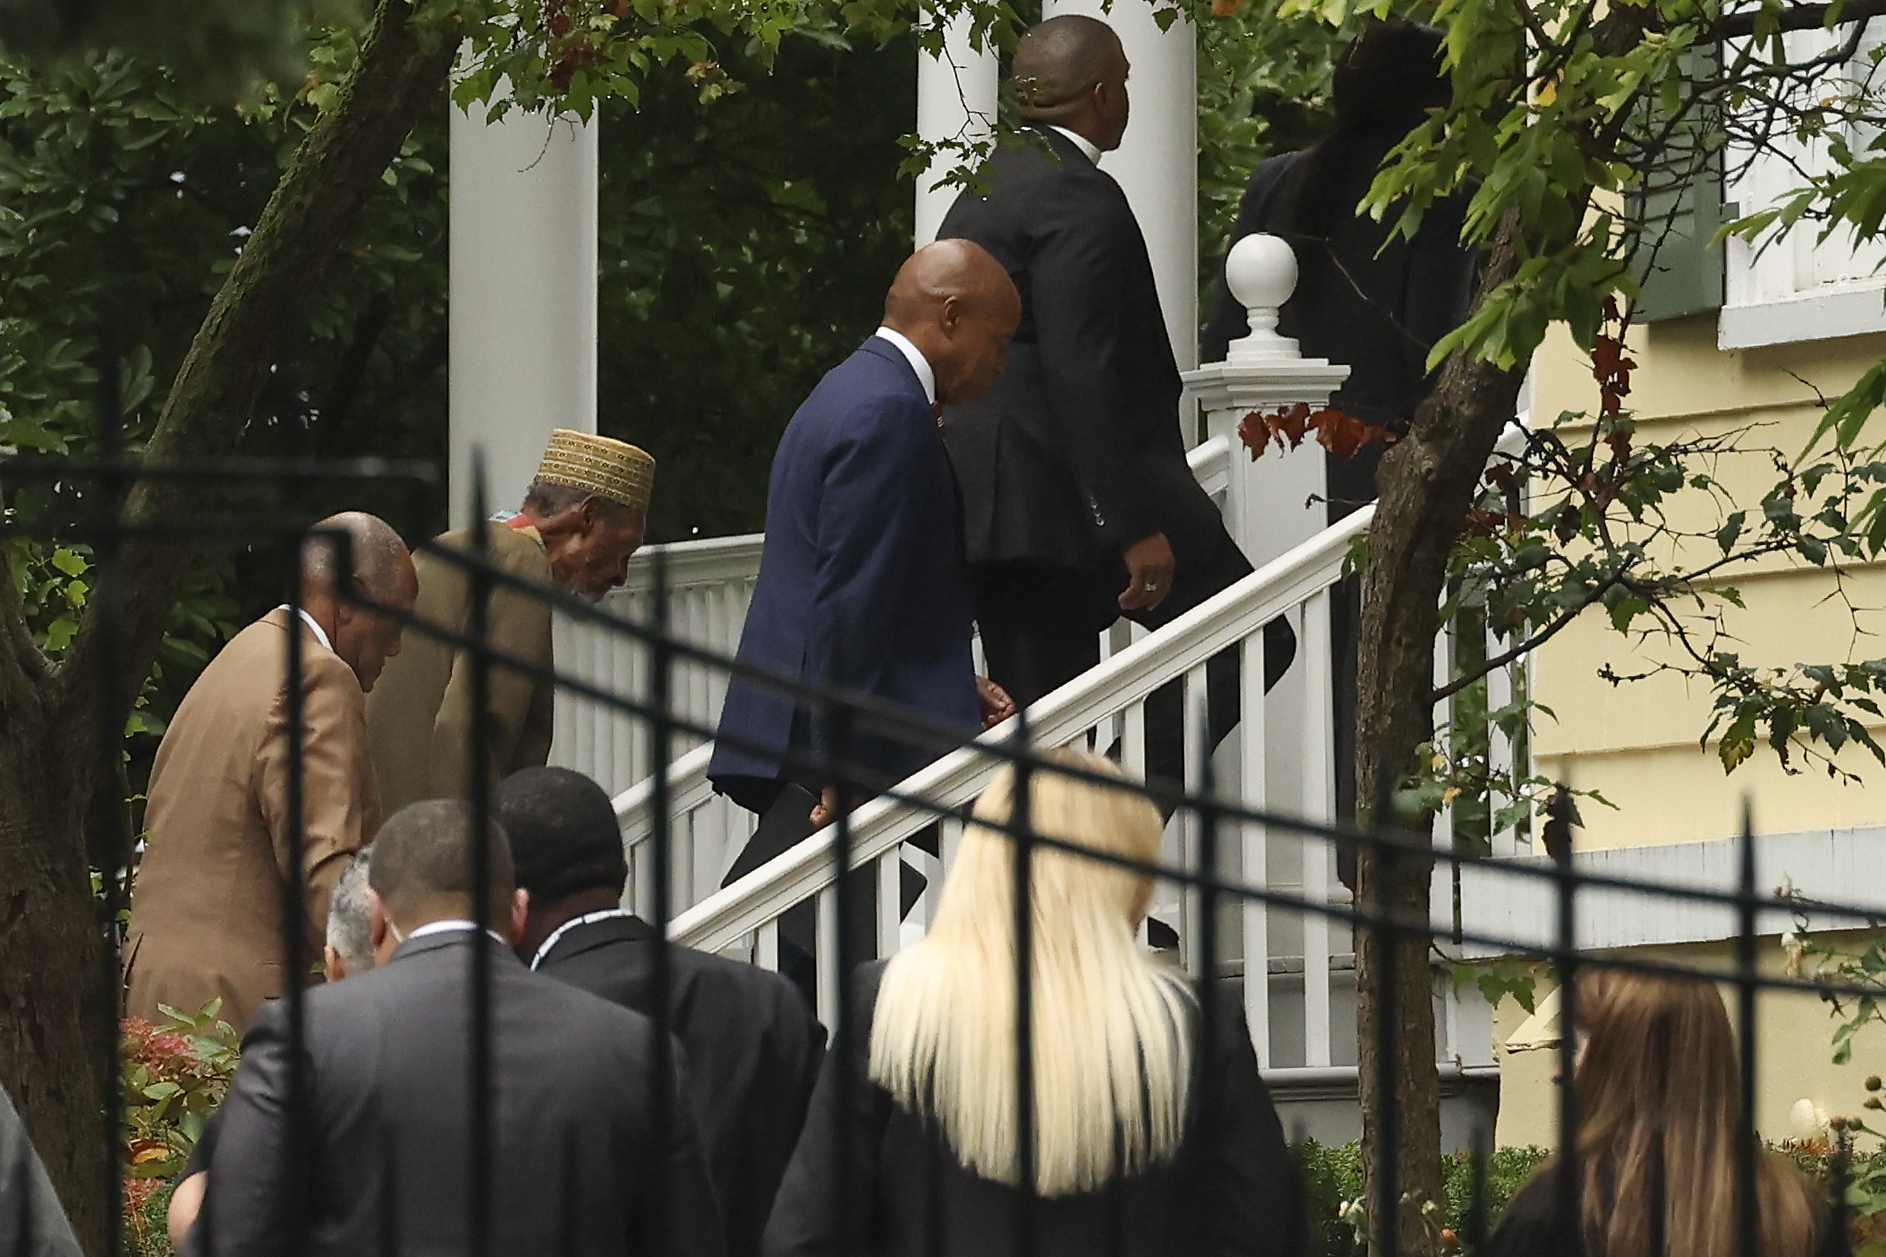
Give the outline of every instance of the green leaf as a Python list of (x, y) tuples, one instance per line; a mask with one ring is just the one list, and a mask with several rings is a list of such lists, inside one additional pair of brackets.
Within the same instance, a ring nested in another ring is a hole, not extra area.
[(73, 549), (61, 546), (55, 550), (50, 560), (52, 566), (68, 576), (79, 577), (89, 570), (90, 564), (86, 558)]

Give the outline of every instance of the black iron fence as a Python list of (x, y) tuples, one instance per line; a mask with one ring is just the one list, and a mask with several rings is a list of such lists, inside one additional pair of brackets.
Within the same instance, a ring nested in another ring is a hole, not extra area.
[[(1779, 993), (1875, 1001), (1882, 991), (1865, 983), (1763, 971), (1757, 949), (1762, 914), (1795, 912), (1797, 901), (1756, 885), (1755, 836), (1742, 833), (1738, 885), (1728, 892), (1580, 872), (1569, 859), (1508, 864), (1512, 876), (1548, 882), (1556, 896), (1557, 940), (1549, 947), (1460, 928), (1436, 931), (1433, 922), (1384, 902), (1310, 902), (1295, 890), (1221, 876), (1217, 850), (1226, 828), (1254, 824), (1375, 851), (1384, 860), (1467, 862), (1469, 857), (1433, 848), (1424, 832), (1322, 825), (1246, 808), (1214, 791), (1206, 764), (1193, 791), (1168, 783), (1129, 783), (1053, 759), (1032, 743), (1024, 712), (1009, 739), (976, 743), (977, 753), (1015, 768), (1018, 802), (1002, 828), (1014, 841), (1016, 1145), (1020, 1168), (1013, 1221), (1014, 1252), (1065, 1251), (1052, 1231), (1061, 1217), (1036, 1192), (1034, 966), (1033, 851), (1058, 850), (1185, 886), (1197, 899), (1196, 971), (1220, 982), (1218, 917), (1246, 901), (1329, 918), (1355, 930), (1484, 946), (1550, 963), (1560, 991), (1558, 1150), (1552, 1163), (1553, 1227), (1577, 1252), (1592, 1147), (1570, 1156), (1566, 1132), (1580, 1131), (1578, 974), (1593, 969), (1711, 978), (1730, 985), (1740, 1046), (1734, 1193), (1739, 1257), (1762, 1253), (1758, 1182), (1762, 1144), (1755, 1126), (1759, 999)], [(433, 556), (469, 574), (472, 612), (465, 628), (426, 621), (351, 584), (343, 597), (468, 654), (473, 661), (470, 803), (480, 830), (493, 809), (484, 724), (493, 669), (511, 669), (645, 722), (652, 736), (652, 924), (663, 939), (671, 916), (668, 751), (677, 734), (712, 738), (717, 730), (675, 712), (670, 679), (678, 662), (698, 663), (773, 689), (821, 717), (833, 740), (787, 750), (787, 768), (836, 785), (842, 794), (887, 795), (910, 808), (966, 822), (967, 808), (942, 806), (863, 771), (845, 752), (851, 740), (881, 736), (946, 752), (962, 744), (961, 730), (871, 697), (757, 669), (676, 636), (659, 567), (651, 619), (638, 623), (501, 570), (478, 543), (468, 552), (435, 548)], [(136, 459), (22, 457), (0, 462), (0, 488), (58, 485), (37, 513), (8, 512), (0, 540), (33, 537), (90, 544), (98, 557), (91, 596), (103, 641), (119, 638), (128, 563), (158, 547), (269, 546), (291, 567), (316, 514), (305, 505), (314, 485), (374, 485), (379, 500), (404, 500), (408, 515), (391, 521), (411, 538), (436, 506), (436, 484), (426, 468), (388, 463), (215, 459), (148, 465)], [(1038, 831), (1029, 806), (1035, 785), (1051, 774), (1145, 794), (1167, 812), (1194, 819), (1198, 860), (1187, 867), (1128, 859)], [(1579, 947), (1577, 898), (1590, 887), (1641, 896), (1648, 912), (1667, 902), (1718, 904), (1738, 914), (1732, 966), (1702, 970), (1644, 954), (1592, 954)], [(511, 589), (645, 649), (652, 664), (645, 693), (620, 693), (491, 645), (485, 611), (496, 591)], [(466, 1147), (406, 1149), (403, 1155), (461, 1162), (471, 1211), (463, 1249), (478, 1256), (494, 1251), (495, 1152), (503, 1138), (492, 1070), (492, 955), (472, 949)], [(293, 981), (285, 997), (288, 1044), (286, 1176), (295, 1185), (281, 1245), (286, 1251), (324, 1251), (319, 1127), (301, 1046), (308, 1032), (305, 992)], [(1379, 1147), (1365, 1209), (1377, 1219), (1406, 1210), (1395, 1146), (1403, 1080), (1398, 1074), (1395, 951), (1369, 975), (1375, 1014)], [(302, 643), (298, 632), (288, 632), (285, 679), (290, 749), (282, 943), (291, 975), (311, 970), (303, 935)], [(262, 510), (123, 523), (133, 483), (189, 483), (209, 500), (232, 484), (268, 498)], [(675, 1122), (667, 943), (658, 944), (651, 1009), (657, 1054), (645, 1084), (657, 1132)], [(1850, 1130), (1836, 1127), (1826, 1195), (1825, 1252), (1847, 1251)], [(1484, 1138), (1473, 1153), (1472, 1193), (1453, 1245), (1484, 1252), (1497, 1219), (1488, 1215)], [(839, 1138), (829, 1169), (842, 1210), (869, 1216), (871, 1202), (849, 1200), (865, 1149)], [(853, 878), (835, 878), (840, 956), (867, 950), (850, 899), (861, 891)], [(851, 868), (852, 826), (842, 810), (824, 836), (837, 869)], [(622, 1251), (671, 1252), (663, 1209), (657, 1209), (646, 1233), (630, 1237)], [(1194, 1072), (1191, 1112), (1214, 1113), (1219, 1076), (1209, 1068)], [(1198, 1001), (1197, 1044), (1216, 1043), (1221, 1003), (1208, 995)], [(127, 902), (124, 869), (102, 869), (108, 920)], [(92, 652), (109, 692), (123, 691), (118, 646)], [(579, 1251), (575, 1226), (557, 1226), (543, 1237), (543, 1251)], [(859, 1085), (850, 1053), (830, 1056), (840, 1096)], [(1191, 1232), (1201, 1250), (1239, 1251), (1206, 1221)], [(115, 736), (73, 751), (115, 766), (122, 747)], [(115, 1017), (98, 1025), (99, 1050), (116, 1060), (120, 1030)], [(204, 1214), (192, 1244), (219, 1253), (214, 1214)], [(112, 936), (109, 1008), (122, 1007), (117, 935)], [(1876, 911), (1864, 905), (1818, 904), (1832, 916), (1871, 921)], [(652, 1159), (650, 1197), (666, 1202), (665, 1161)], [(15, 1251), (34, 1252), (34, 1220), (23, 1212)], [(474, 885), (488, 882), (487, 848), (474, 842)], [(382, 1252), (405, 1251), (396, 1225), (380, 1227)], [(1652, 1252), (1672, 1251), (1657, 1203)], [(1249, 1251), (1278, 1251), (1276, 1237), (1249, 1237)], [(291, 575), (284, 588), (291, 614), (299, 609), (299, 585)], [(492, 926), (485, 896), (474, 896), (479, 929)], [(848, 1232), (844, 1247), (889, 1252)], [(487, 517), (482, 492), (472, 494), (471, 518)], [(1117, 1230), (1108, 1236), (1113, 1251), (1135, 1251)], [(106, 1122), (116, 1168), (116, 1114)], [(1652, 1197), (1660, 1203), (1666, 1190), (1658, 1167)], [(345, 532), (332, 535), (344, 555), (352, 541)]]

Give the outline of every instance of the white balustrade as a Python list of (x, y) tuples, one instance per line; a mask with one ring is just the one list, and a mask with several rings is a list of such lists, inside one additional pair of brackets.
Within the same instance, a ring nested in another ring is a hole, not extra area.
[[(1044, 698), (1029, 713), (1032, 736), (1038, 746), (1086, 745), (1092, 731), (1117, 717), (1129, 731), (1143, 726), (1146, 697), (1165, 683), (1183, 678), (1188, 688), (1187, 760), (1194, 763), (1204, 731), (1205, 662), (1228, 646), (1246, 651), (1245, 725), (1246, 763), (1265, 764), (1278, 740), (1298, 740), (1303, 730), (1328, 719), (1327, 694), (1310, 692), (1322, 713), (1283, 709), (1261, 694), (1263, 626), (1273, 618), (1323, 599), (1340, 575), (1351, 538), (1367, 529), (1373, 512), (1365, 508), (1167, 626), (1119, 650), (1107, 662)], [(1269, 1076), (1287, 1078), (1295, 1071), (1352, 1067), (1353, 1037), (1340, 1041), (1332, 1031), (1352, 966), (1346, 942), (1338, 952), (1330, 940), (1345, 936), (1325, 915), (1222, 898), (1217, 905), (1236, 942), (1219, 953), (1229, 962), (1243, 961), (1251, 1020)], [(783, 913), (802, 902), (815, 901), (823, 938), (836, 929), (836, 874), (829, 832), (823, 832), (675, 917), (670, 934), (678, 942), (713, 951), (740, 950), (762, 964), (777, 965), (776, 944), (767, 943)], [(1302, 894), (1339, 908), (1345, 896), (1331, 885), (1329, 844), (1320, 838), (1253, 825), (1225, 835), (1225, 846), (1245, 854), (1272, 852), (1268, 877), (1247, 880), (1292, 897)], [(1012, 721), (907, 778), (898, 791), (950, 810), (971, 804), (1003, 762), (981, 748), (1013, 737)], [(902, 846), (930, 824), (932, 813), (880, 798), (859, 809), (851, 818), (852, 868), (873, 867), (884, 886), (893, 886)], [(704, 778), (705, 756), (698, 751), (676, 765), (672, 780), (677, 832), (686, 832), (688, 807), (710, 797)], [(645, 846), (649, 830), (645, 791), (618, 801), (632, 850)], [(907, 940), (887, 919), (877, 929), (877, 952), (887, 955)], [(821, 1017), (836, 1016), (830, 974), (821, 974)], [(946, 827), (943, 863), (949, 863), (954, 839)], [(1277, 1003), (1289, 1004), (1292, 1014), (1278, 1020)], [(1319, 784), (1327, 799), (1331, 780), (1324, 770)], [(1242, 800), (1255, 808), (1267, 801), (1260, 795)], [(1286, 935), (1275, 926), (1286, 921), (1297, 927)], [(1195, 866), (1196, 840), (1186, 844)]]
[[(644, 548), (631, 563), (628, 582), (607, 597), (604, 608), (624, 620), (645, 625), (654, 623), (657, 569), (665, 564), (671, 632), (688, 642), (729, 656), (736, 649), (757, 574), (762, 538), (757, 534)], [(700, 797), (681, 793), (672, 798), (671, 815), (685, 819), (674, 831), (672, 892), (675, 904), (692, 904), (713, 889), (753, 829), (748, 814), (705, 789), (706, 738), (698, 733), (676, 731), (670, 744), (676, 782), (696, 781)], [(618, 709), (563, 691), (558, 694), (551, 762), (586, 773), (618, 797), (619, 815), (627, 805), (622, 800), (645, 798), (652, 769), (650, 722)], [(650, 700), (650, 657), (645, 645), (629, 636), (560, 615), (553, 622), (556, 662), (561, 671), (636, 701)], [(717, 723), (726, 687), (725, 673), (691, 662), (677, 661), (671, 675), (672, 711), (678, 722), (709, 730)], [(631, 855), (645, 905), (652, 875), (647, 861)]]
[[(1233, 249), (1229, 276), (1233, 292), (1248, 306), (1252, 335), (1234, 343), (1228, 360), (1186, 374), (1188, 394), (1205, 412), (1207, 438), (1189, 452), (1193, 473), (1221, 505), (1229, 527), (1259, 570), (1155, 634), (1123, 624), (1104, 637), (1102, 664), (1039, 701), (1027, 715), (1035, 746), (1115, 746), (1128, 772), (1144, 772), (1146, 698), (1168, 682), (1184, 685), (1187, 785), (1197, 787), (1210, 682), (1204, 664), (1226, 647), (1242, 651), (1241, 723), (1213, 763), (1218, 792), (1248, 808), (1327, 824), (1336, 814), (1330, 602), (1354, 538), (1369, 528), (1373, 506), (1326, 526), (1322, 449), (1312, 441), (1287, 456), (1248, 457), (1236, 429), (1245, 415), (1301, 402), (1320, 407), (1348, 368), (1299, 356), (1295, 343), (1276, 334), (1276, 312), (1295, 284), (1294, 261), (1281, 241), (1249, 236)], [(1341, 915), (1350, 897), (1336, 879), (1334, 844), (1285, 826), (1238, 821), (1219, 831), (1220, 875), (1276, 893), (1284, 904), (1224, 895), (1215, 903), (1222, 971), (1243, 973), (1246, 1011), (1261, 1066), (1272, 1080), (1331, 1081), (1354, 1077), (1354, 959), (1345, 921), (1291, 903), (1321, 904)], [(667, 782), (673, 866), (671, 937), (690, 946), (745, 956), (768, 969), (779, 966), (779, 919), (792, 907), (811, 902), (817, 918), (819, 1012), (830, 1027), (836, 1017), (837, 875), (829, 830), (812, 837), (723, 891), (717, 879), (751, 831), (750, 820), (712, 792), (705, 775), (711, 747), (701, 744), (672, 762)], [(884, 956), (920, 937), (961, 833), (960, 821), (944, 820), (940, 860), (906, 845), (935, 820), (935, 812), (878, 798), (851, 814), (851, 867), (872, 867), (880, 890), (874, 950)], [(912, 774), (897, 791), (945, 810), (966, 808), (1003, 762), (982, 747), (1013, 737), (1008, 725)], [(645, 914), (652, 905), (650, 782), (644, 780), (615, 799), (634, 873), (625, 902)], [(1481, 1008), (1462, 1013), (1446, 988), (1442, 1060), (1448, 1068), (1490, 1064), (1490, 1037)], [(1296, 659), (1280, 684), (1264, 693), (1264, 624), (1287, 616), (1298, 636)], [(1154, 900), (1177, 914), (1184, 959), (1196, 969), (1203, 900), (1167, 885)], [(906, 921), (895, 919), (899, 864), (907, 861), (927, 871), (930, 886)], [(1194, 820), (1180, 823), (1165, 857), (1197, 869), (1200, 833)], [(738, 638), (735, 616), (725, 649)]]

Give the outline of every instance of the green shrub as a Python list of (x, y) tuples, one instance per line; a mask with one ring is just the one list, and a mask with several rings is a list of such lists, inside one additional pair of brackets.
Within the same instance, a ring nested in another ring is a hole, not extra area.
[(171, 1186), (186, 1164), (208, 1117), (222, 1101), (238, 1064), (240, 1036), (217, 1016), (221, 1000), (213, 1000), (193, 1017), (165, 1007), (167, 1024), (160, 1027), (138, 1017), (124, 1020), (122, 1030), (120, 1083), (123, 1107), (124, 1206), (123, 1211), (126, 1251), (137, 1257), (172, 1257), (165, 1224)]
[(125, 1203), (125, 1242), (123, 1250), (127, 1257), (174, 1257), (174, 1251), (169, 1241), (167, 1227), (167, 1215), (173, 1184), (162, 1180), (148, 1179), (144, 1180), (127, 1180)]
[[(1292, 1148), (1299, 1166), (1310, 1231), (1306, 1257), (1366, 1257), (1366, 1213), (1359, 1144), (1354, 1142), (1328, 1147), (1311, 1139)], [(1485, 1216), (1489, 1232), (1510, 1199), (1548, 1154), (1547, 1150), (1533, 1146), (1496, 1149), (1485, 1162)], [(1472, 1195), (1472, 1158), (1465, 1153), (1447, 1155), (1442, 1161), (1447, 1202), (1440, 1226), (1457, 1236), (1464, 1236)], [(1464, 1245), (1456, 1244), (1449, 1251), (1464, 1252)]]

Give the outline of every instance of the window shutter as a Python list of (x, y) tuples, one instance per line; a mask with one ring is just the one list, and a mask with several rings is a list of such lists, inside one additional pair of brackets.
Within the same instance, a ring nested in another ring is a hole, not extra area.
[[(1724, 301), (1726, 266), (1723, 246), (1710, 243), (1719, 227), (1736, 216), (1732, 207), (1725, 205), (1721, 134), (1706, 122), (1707, 106), (1696, 109), (1669, 137), (1666, 151), (1649, 156), (1644, 184), (1632, 198), (1632, 207), (1644, 225), (1634, 262), (1642, 292), (1633, 315), (1642, 324), (1720, 309)], [(1704, 57), (1711, 66), (1719, 61), (1713, 49), (1708, 55), (1692, 51), (1685, 60)]]

